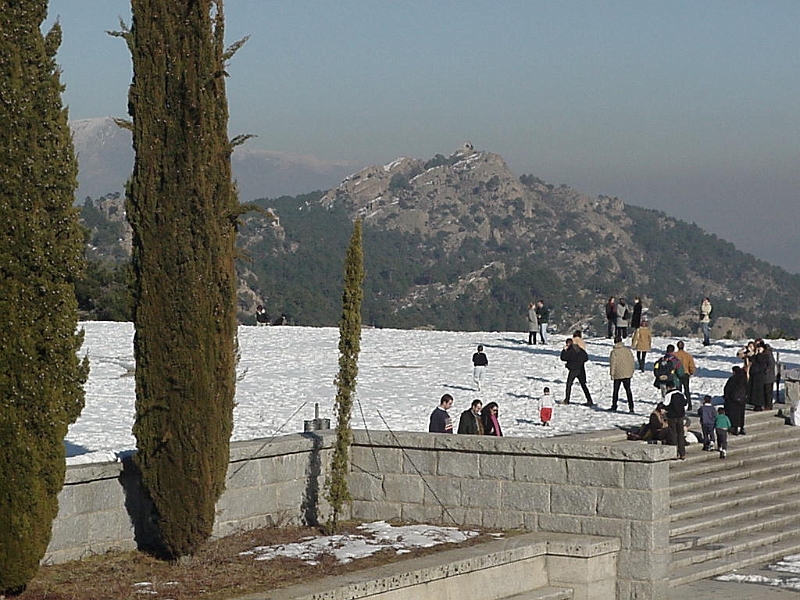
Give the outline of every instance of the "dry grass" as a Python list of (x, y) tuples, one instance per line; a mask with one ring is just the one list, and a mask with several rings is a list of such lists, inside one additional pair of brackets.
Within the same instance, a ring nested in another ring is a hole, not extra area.
[[(307, 537), (320, 535), (320, 530), (312, 528), (265, 528), (236, 534), (207, 543), (191, 558), (178, 562), (163, 562), (141, 552), (113, 552), (63, 564), (42, 567), (37, 576), (16, 600), (140, 600), (147, 597), (180, 600), (200, 597), (211, 600), (222, 600), (249, 593), (279, 588), (328, 576), (342, 574), (453, 548), (455, 544), (447, 544), (416, 550), (400, 556), (390, 549), (343, 565), (330, 556), (322, 557), (317, 565), (309, 565), (298, 559), (284, 557), (266, 561), (257, 561), (250, 555), (240, 554), (255, 547), (299, 541)], [(493, 539), (486, 531), (462, 543), (458, 547), (470, 546)], [(342, 532), (365, 533), (356, 530), (357, 522), (341, 526)]]

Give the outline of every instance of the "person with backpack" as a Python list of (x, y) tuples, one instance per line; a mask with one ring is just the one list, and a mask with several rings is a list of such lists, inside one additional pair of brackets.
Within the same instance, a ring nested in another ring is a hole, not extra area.
[(677, 390), (673, 380), (667, 380), (666, 386), (666, 391), (663, 403), (666, 408), (667, 426), (667, 444), (677, 446), (677, 457), (681, 460), (685, 460), (686, 454), (685, 446), (686, 442), (685, 437), (685, 407), (686, 401), (682, 393)]
[(675, 349), (674, 345), (668, 344), (665, 355), (655, 362), (654, 367), (654, 373), (655, 377), (654, 386), (660, 389), (663, 399), (668, 391), (667, 384), (671, 383), (673, 388), (679, 388), (681, 379), (684, 373), (684, 369), (678, 357), (674, 355)]
[(576, 378), (578, 380), (587, 400), (585, 405), (591, 407), (594, 405), (588, 388), (586, 382), (587, 380), (585, 368), (585, 364), (588, 360), (588, 354), (576, 344), (574, 344), (572, 338), (567, 338), (564, 347), (560, 354), (560, 359), (565, 362), (565, 366), (568, 370), (565, 395), (564, 404), (570, 404), (571, 388)]

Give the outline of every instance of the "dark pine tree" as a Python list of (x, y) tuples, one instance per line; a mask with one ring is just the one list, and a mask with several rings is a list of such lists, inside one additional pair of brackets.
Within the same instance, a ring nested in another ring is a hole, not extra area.
[(357, 363), (360, 350), (361, 326), (361, 307), (363, 296), (362, 284), (364, 277), (361, 220), (356, 220), (346, 257), (344, 269), (344, 285), (342, 301), (342, 313), (339, 323), (340, 338), (339, 343), (339, 371), (335, 382), (337, 389), (335, 401), (337, 416), (337, 438), (332, 460), (331, 471), (326, 484), (328, 491), (327, 498), (331, 506), (332, 512), (327, 527), (334, 532), (345, 503), (351, 500), (347, 482), (347, 476), (349, 464), (349, 449), (352, 442), (351, 416), (358, 369)]
[(236, 221), (240, 211), (231, 175), (230, 158), (233, 146), (227, 135), (228, 110), (225, 87), (225, 63), (233, 52), (223, 48), (224, 20), (221, 0), (132, 0), (132, 27), (122, 33), (132, 54), (133, 79), (128, 96), (136, 164), (127, 190), (127, 212), (133, 231), (134, 306), (136, 377), (136, 460), (153, 501), (167, 557), (189, 555), (212, 534), (216, 502), (223, 491), (229, 458), (229, 443), (232, 430), (237, 352), (235, 250)]
[(65, 471), (64, 441), (69, 425), (77, 419), (84, 404), (83, 384), (88, 373), (88, 363), (77, 358), (83, 335), (77, 332), (77, 303), (73, 284), (83, 268), (83, 236), (73, 204), (77, 180), (77, 168), (66, 111), (61, 102), (62, 87), (55, 57), (62, 35), (57, 23), (45, 37), (39, 29), (46, 16), (47, 0), (0, 0), (0, 201), (0, 313), (3, 319), (0, 328), (0, 593), (21, 591), (35, 574), (50, 540), (52, 522), (58, 512), (58, 494), (63, 486)]

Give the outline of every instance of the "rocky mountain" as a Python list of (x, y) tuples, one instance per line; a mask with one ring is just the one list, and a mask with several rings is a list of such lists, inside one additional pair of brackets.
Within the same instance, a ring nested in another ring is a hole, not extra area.
[[(422, 327), (462, 330), (524, 330), (528, 302), (542, 298), (552, 309), (551, 327), (563, 333), (579, 327), (591, 335), (603, 331), (603, 307), (608, 296), (642, 297), (654, 331), (661, 335), (688, 335), (695, 331), (700, 300), (709, 295), (714, 305), (714, 336), (735, 338), (775, 335), (800, 336), (800, 277), (739, 251), (729, 243), (662, 212), (627, 205), (617, 198), (587, 196), (565, 185), (554, 186), (534, 176), (512, 174), (501, 156), (466, 145), (449, 156), (438, 155), (428, 160), (401, 158), (383, 166), (371, 166), (351, 175), (326, 192), (258, 200), (261, 210), (244, 215), (240, 228), (239, 303), (241, 322), (252, 322), (256, 304), (264, 304), (273, 318), (284, 312), (291, 323), (335, 326), (340, 314), (342, 265), (354, 218), (362, 218), (366, 274), (363, 321), (370, 326), (406, 328)], [(82, 209), (86, 219), (92, 221), (91, 254), (106, 259), (120, 254), (103, 247), (104, 239), (123, 245), (125, 238), (114, 223), (102, 224), (102, 215), (120, 215), (122, 199), (109, 194)]]
[[(311, 156), (253, 149), (244, 146), (236, 147), (232, 156), (232, 166), (242, 201), (284, 195), (294, 195), (317, 189), (327, 189), (355, 170), (357, 166), (353, 161), (330, 161)], [(133, 168), (134, 157), (130, 131), (117, 126), (112, 117), (96, 118), (70, 122), (79, 164), (79, 187), (75, 196), (81, 203), (87, 197), (96, 198), (123, 191), (125, 183)]]
[(643, 296), (655, 330), (663, 335), (691, 333), (700, 300), (708, 294), (715, 305), (717, 337), (800, 333), (800, 277), (739, 252), (731, 244), (664, 213), (627, 205), (617, 198), (587, 196), (564, 185), (556, 187), (532, 176), (515, 177), (498, 154), (475, 150), (469, 143), (448, 157), (439, 155), (429, 160), (402, 158), (383, 166), (371, 166), (351, 176), (321, 196), (276, 199), (263, 203), (277, 218), (247, 217), (241, 233), (241, 244), (252, 260), (241, 268), (243, 285), (242, 310), (249, 313), (251, 303), (262, 299), (299, 322), (331, 325), (336, 322), (341, 263), (353, 218), (363, 219), (367, 278), (365, 282), (365, 322), (378, 326), (471, 329), (522, 329), (528, 301), (539, 297), (553, 307), (554, 327), (566, 331), (577, 326), (594, 332), (602, 329), (602, 308), (608, 296)]

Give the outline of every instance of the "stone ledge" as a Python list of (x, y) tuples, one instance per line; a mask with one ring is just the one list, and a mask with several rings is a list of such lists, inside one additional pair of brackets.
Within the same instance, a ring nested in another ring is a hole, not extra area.
[[(233, 600), (352, 600), (392, 593), (392, 598), (436, 597), (431, 585), (448, 578), (468, 576), (482, 571), (498, 585), (497, 568), (504, 567), (517, 570), (504, 574), (500, 579), (517, 579), (520, 594), (548, 585), (545, 562), (531, 563), (537, 559), (546, 560), (547, 556), (568, 556), (575, 559), (589, 560), (609, 555), (615, 563), (615, 554), (620, 548), (620, 540), (593, 536), (551, 534), (536, 531), (469, 547), (447, 550), (426, 556), (286, 588), (241, 596)], [(397, 595), (402, 589), (423, 585), (415, 592)], [(482, 600), (492, 600), (486, 595), (489, 588), (481, 588)], [(463, 589), (463, 597), (472, 597)]]

